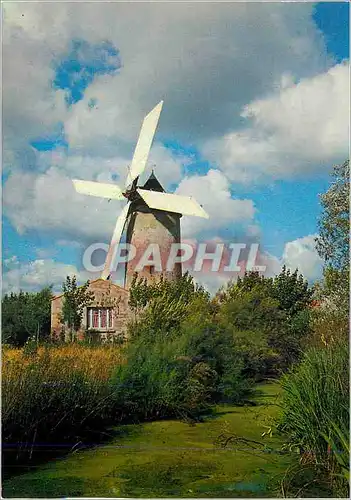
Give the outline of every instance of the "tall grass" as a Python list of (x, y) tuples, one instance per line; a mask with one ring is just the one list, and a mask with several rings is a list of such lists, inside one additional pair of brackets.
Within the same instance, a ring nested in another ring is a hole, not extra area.
[(281, 428), (289, 433), (289, 445), (300, 450), (302, 462), (307, 460), (327, 472), (331, 482), (336, 482), (340, 488), (340, 477), (342, 491), (347, 490), (347, 476), (346, 472), (349, 468), (349, 358), (348, 345), (344, 342), (336, 342), (321, 348), (311, 348), (307, 351), (301, 364), (293, 371), (283, 376), (281, 383), (284, 391), (283, 395), (281, 421)]
[(108, 381), (113, 370), (123, 359), (121, 348), (111, 346), (91, 348), (75, 344), (58, 347), (42, 347), (28, 346), (23, 349), (4, 349), (2, 363), (2, 439), (5, 457), (19, 458), (31, 456), (33, 450), (37, 446), (49, 445), (54, 447), (69, 443), (73, 445), (110, 418), (110, 389)]

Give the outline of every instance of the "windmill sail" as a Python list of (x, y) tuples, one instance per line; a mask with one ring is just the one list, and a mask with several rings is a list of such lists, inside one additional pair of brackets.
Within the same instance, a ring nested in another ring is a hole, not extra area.
[(162, 101), (144, 118), (139, 137), (134, 153), (128, 176), (126, 182), (126, 188), (144, 171), (151, 147), (164, 101)]
[(115, 199), (119, 200), (124, 199), (122, 192), (118, 185), (96, 182), (80, 180), (75, 179), (73, 182), (75, 188), (78, 193), (99, 197), (111, 199)]
[(117, 219), (115, 227), (109, 248), (106, 258), (105, 262), (105, 266), (103, 272), (101, 276), (103, 279), (107, 279), (111, 272), (111, 267), (113, 263), (113, 259), (122, 235), (128, 214), (130, 203), (128, 202), (124, 207), (121, 213)]
[(197, 202), (196, 200), (191, 197), (177, 195), (159, 192), (140, 189), (137, 189), (137, 191), (149, 207), (155, 209), (187, 215), (209, 218), (208, 214), (205, 211)]

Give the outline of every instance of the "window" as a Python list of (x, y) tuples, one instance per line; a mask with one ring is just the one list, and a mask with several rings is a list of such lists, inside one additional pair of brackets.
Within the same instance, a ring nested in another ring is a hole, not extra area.
[(113, 327), (113, 308), (88, 308), (87, 313), (87, 327), (94, 329), (104, 329)]
[(101, 318), (100, 316), (101, 328), (106, 328), (106, 323), (107, 311), (106, 309), (102, 309), (100, 312)]
[(98, 328), (99, 326), (99, 310), (92, 310), (92, 327), (94, 328)]

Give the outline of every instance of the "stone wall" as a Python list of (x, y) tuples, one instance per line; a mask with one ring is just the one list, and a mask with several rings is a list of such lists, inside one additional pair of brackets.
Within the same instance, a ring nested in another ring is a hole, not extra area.
[[(103, 338), (107, 335), (112, 335), (118, 337), (125, 336), (128, 322), (131, 316), (131, 312), (128, 305), (129, 294), (127, 290), (112, 283), (108, 280), (104, 280), (100, 278), (90, 283), (89, 290), (94, 293), (94, 301), (88, 307), (111, 307), (113, 310), (113, 325), (110, 329), (109, 327), (99, 330)], [(53, 298), (51, 305), (51, 334), (53, 338), (57, 338), (61, 336), (65, 329), (65, 339), (69, 340), (69, 333), (62, 323), (61, 318), (63, 302), (63, 294)], [(87, 308), (85, 308), (83, 315), (82, 326), (77, 335), (79, 339), (83, 339), (87, 328)]]
[(182, 272), (181, 263), (176, 264), (167, 272), (167, 262), (172, 245), (180, 242), (180, 215), (178, 214), (154, 210), (140, 204), (137, 206), (133, 207), (133, 212), (128, 222), (127, 237), (127, 242), (132, 244), (137, 250), (135, 257), (127, 263), (126, 272), (126, 288), (129, 289), (136, 271), (136, 266), (150, 245), (155, 245), (155, 251), (160, 251), (161, 263), (161, 269), (154, 268), (151, 273), (150, 268), (146, 266), (141, 270), (137, 270), (139, 278), (145, 278), (149, 281), (158, 280), (162, 274), (166, 280), (171, 280), (181, 276)]

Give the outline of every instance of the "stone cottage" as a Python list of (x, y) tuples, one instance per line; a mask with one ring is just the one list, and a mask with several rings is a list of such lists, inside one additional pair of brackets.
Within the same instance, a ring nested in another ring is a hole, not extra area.
[[(131, 313), (128, 305), (129, 291), (109, 281), (100, 278), (90, 282), (89, 290), (94, 293), (94, 300), (89, 306), (84, 308), (81, 330), (77, 332), (77, 336), (80, 340), (84, 338), (86, 332), (92, 331), (97, 332), (102, 339), (109, 339), (113, 337), (121, 338), (125, 337), (127, 326)], [(63, 336), (68, 341), (69, 333), (63, 323), (61, 318), (64, 295), (62, 294), (52, 298), (51, 309), (51, 334), (52, 338), (59, 338)]]

